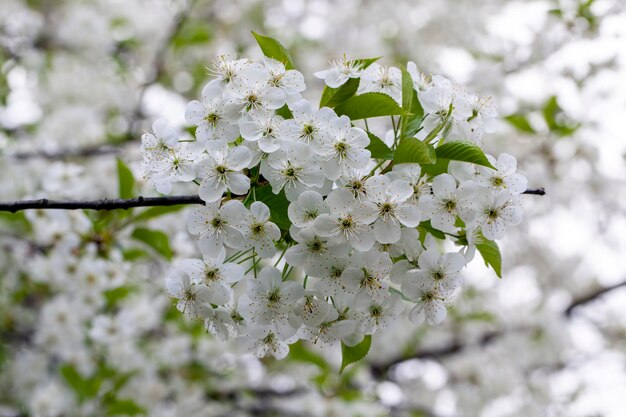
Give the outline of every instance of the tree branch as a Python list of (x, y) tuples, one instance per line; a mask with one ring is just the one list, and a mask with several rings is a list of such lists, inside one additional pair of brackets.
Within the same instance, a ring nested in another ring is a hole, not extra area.
[[(437, 348), (420, 350), (409, 356), (393, 359), (385, 363), (379, 364), (372, 364), (371, 369), (374, 375), (381, 377), (387, 373), (391, 367), (406, 361), (414, 359), (441, 359), (459, 353), (473, 346), (484, 347), (497, 340), (511, 331), (530, 330), (527, 328), (518, 328), (505, 331), (498, 330), (485, 332), (475, 343), (463, 343), (457, 340), (449, 344)], [(575, 299), (569, 305), (563, 312), (566, 319), (571, 318), (574, 310), (582, 306), (592, 302), (604, 295), (612, 291), (626, 286), (626, 280), (616, 284), (598, 289), (580, 297)]]
[(95, 146), (89, 146), (70, 149), (62, 149), (54, 151), (46, 151), (42, 150), (38, 151), (34, 151), (18, 152), (10, 154), (6, 154), (5, 156), (9, 156), (19, 160), (35, 159), (37, 158), (53, 160), (62, 160), (67, 158), (88, 157), (115, 154), (122, 152), (122, 148), (109, 145), (97, 145)]
[(152, 197), (140, 197), (129, 199), (104, 199), (88, 201), (59, 201), (46, 199), (28, 200), (4, 203), (0, 203), (0, 211), (14, 212), (30, 209), (51, 209), (74, 210), (80, 209), (97, 210), (104, 210), (127, 209), (138, 207), (169, 206), (185, 204), (190, 205), (196, 204), (201, 206), (206, 203), (196, 195), (184, 195), (180, 196)]
[(542, 196), (546, 194), (545, 190), (542, 186), (541, 188), (535, 189), (529, 189), (525, 190), (522, 194), (533, 195), (537, 195)]
[(626, 286), (626, 280), (616, 284), (598, 289), (592, 292), (580, 297), (575, 299), (567, 308), (563, 313), (568, 317), (572, 317), (573, 311), (579, 307), (594, 301), (605, 294), (619, 288)]
[[(75, 210), (79, 209), (98, 210), (105, 210), (126, 209), (137, 207), (170, 206), (183, 204), (194, 205), (203, 205), (206, 203), (196, 195), (184, 195), (180, 196), (148, 197), (140, 197), (129, 199), (105, 199), (86, 201), (64, 201), (50, 200), (45, 198), (41, 199), (6, 202), (0, 202), (0, 212), (17, 212), (22, 210), (35, 209), (52, 209)], [(524, 191), (524, 194), (537, 195), (543, 195), (546, 193), (542, 190), (531, 190)]]

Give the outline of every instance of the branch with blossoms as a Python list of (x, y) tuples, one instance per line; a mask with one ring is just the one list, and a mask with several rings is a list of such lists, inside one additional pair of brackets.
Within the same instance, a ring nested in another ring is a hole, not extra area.
[[(293, 342), (305, 340), (325, 346), (341, 345), (344, 367), (366, 356), (373, 335), (406, 312), (413, 323), (436, 325), (444, 320), (453, 295), (463, 287), (462, 269), (478, 254), (500, 276), (502, 261), (496, 240), (504, 237), (506, 229), (522, 222), (522, 194), (544, 195), (542, 189), (528, 191), (526, 178), (518, 172), (516, 159), (511, 155), (487, 156), (480, 146), (486, 133), (492, 133), (498, 116), (492, 101), (467, 92), (444, 77), (423, 75), (411, 61), (404, 68), (380, 66), (375, 58), (332, 61), (331, 68), (314, 74), (325, 83), (319, 106), (303, 98), (304, 76), (296, 69), (285, 48), (274, 39), (254, 34), (266, 58), (260, 62), (219, 56), (210, 71), (214, 77), (202, 90), (201, 99), (188, 102), (184, 117), (195, 129), (194, 140), (185, 139), (165, 120), (159, 118), (142, 138), (143, 175), (158, 193), (170, 196), (179, 182), (197, 184), (197, 196), (134, 198), (128, 185), (130, 170), (118, 168), (121, 200), (89, 202), (89, 208), (77, 202), (36, 201), (11, 203), (1, 207), (14, 211), (26, 208), (74, 208), (107, 209), (178, 203), (203, 205), (189, 210), (186, 228), (197, 240), (202, 259), (176, 259), (165, 279), (167, 291), (177, 301), (177, 308), (192, 320), (202, 320), (208, 331), (223, 339), (233, 338), (258, 356), (286, 357)], [(148, 244), (154, 237), (153, 247), (163, 247), (164, 234), (137, 229), (131, 235)], [(445, 240), (455, 243), (458, 249), (442, 252)], [(370, 119), (379, 120), (380, 131), (369, 130)]]

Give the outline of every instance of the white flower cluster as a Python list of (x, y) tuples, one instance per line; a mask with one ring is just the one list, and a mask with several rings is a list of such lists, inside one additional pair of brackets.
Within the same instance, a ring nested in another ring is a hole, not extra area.
[[(470, 261), (480, 240), (501, 238), (507, 226), (519, 223), (523, 215), (519, 196), (526, 188), (526, 179), (516, 172), (516, 158), (506, 154), (488, 158), (496, 169), (451, 161), (448, 172), (430, 178), (417, 163), (384, 165), (370, 156), (368, 133), (328, 107), (318, 108), (300, 96), (305, 87), (302, 74), (269, 57), (260, 63), (221, 57), (212, 68), (216, 78), (202, 90), (202, 100), (188, 103), (185, 119), (196, 128), (195, 141), (181, 140), (177, 132), (163, 120), (155, 121), (153, 131), (143, 136), (143, 152), (146, 177), (159, 192), (169, 194), (173, 183), (195, 181), (206, 206), (192, 210), (187, 222), (189, 232), (196, 237), (203, 258), (177, 261), (166, 280), (169, 293), (179, 300), (178, 309), (192, 318), (203, 319), (208, 330), (223, 339), (237, 337), (259, 356), (286, 357), (288, 344), (300, 339), (327, 344), (340, 341), (351, 347), (401, 315), (407, 301), (413, 305), (408, 317), (414, 322), (440, 323), (446, 316), (446, 304), (463, 281), (459, 272)], [(426, 117), (416, 137), (423, 139), (441, 123), (448, 123), (436, 139), (480, 141), (484, 132), (491, 131), (496, 114), (490, 102), (466, 93), (442, 77), (426, 77), (410, 62), (407, 68)], [(402, 103), (401, 70), (345, 60), (332, 63), (332, 68), (315, 74), (331, 88), (338, 88), (351, 79), (359, 79), (358, 93), (381, 92)], [(428, 227), (460, 239), (461, 251), (441, 254), (439, 244), (421, 223), (429, 221)], [(281, 208), (275, 201), (283, 201), (288, 207), (282, 231), (275, 222)], [(257, 200), (257, 191), (272, 188), (268, 198)]]

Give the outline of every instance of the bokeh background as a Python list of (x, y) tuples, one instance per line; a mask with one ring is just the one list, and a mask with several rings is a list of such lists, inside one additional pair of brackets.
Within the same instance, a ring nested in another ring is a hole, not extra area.
[(189, 322), (176, 312), (162, 287), (167, 260), (195, 255), (194, 245), (184, 229), (184, 210), (143, 220), (144, 227), (163, 232), (169, 239), (166, 250), (156, 252), (133, 239), (124, 213), (34, 212), (0, 215), (0, 416), (41, 417), (137, 415), (160, 416), (401, 416), (474, 417), (529, 416), (620, 417), (626, 414), (626, 138), (626, 3), (621, 0), (282, 0), (1, 0), (0, 13), (0, 201), (30, 198), (85, 199), (117, 196), (117, 157), (132, 168), (143, 196), (152, 193), (141, 181), (139, 146), (141, 134), (160, 116), (184, 128), (184, 107), (209, 79), (205, 68), (218, 54), (261, 58), (250, 30), (273, 36), (287, 46), (307, 81), (309, 98), (317, 101), (323, 85), (311, 75), (336, 57), (380, 57), (389, 66), (413, 59), (424, 72), (443, 74), (479, 95), (492, 96), (503, 117), (498, 132), (484, 141), (488, 153), (512, 152), (532, 188), (546, 187), (546, 197), (524, 196), (525, 220), (500, 243), (505, 263), (501, 280), (478, 259), (470, 265), (464, 287), (444, 324), (432, 328), (401, 322), (377, 334), (368, 359), (339, 376), (340, 352), (297, 343), (286, 361), (260, 360), (208, 335), (198, 323)]

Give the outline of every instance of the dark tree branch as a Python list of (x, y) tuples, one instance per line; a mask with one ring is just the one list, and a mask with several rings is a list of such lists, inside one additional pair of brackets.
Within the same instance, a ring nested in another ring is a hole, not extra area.
[(541, 188), (535, 189), (529, 189), (525, 190), (522, 194), (533, 195), (537, 195), (542, 196), (546, 194), (545, 190), (542, 186)]
[(185, 204), (190, 205), (203, 205), (206, 203), (195, 195), (184, 195), (182, 196), (152, 197), (140, 197), (129, 199), (106, 199), (87, 201), (59, 201), (46, 199), (28, 200), (4, 203), (0, 203), (0, 211), (14, 212), (30, 209), (51, 209), (74, 210), (80, 209), (97, 210), (104, 210), (127, 209), (138, 207), (169, 206)]
[(466, 343), (456, 340), (449, 344), (437, 348), (420, 350), (411, 355), (393, 359), (387, 362), (371, 365), (371, 370), (375, 376), (382, 377), (394, 366), (409, 360), (418, 359), (440, 359), (460, 353), (468, 348), (476, 346), (480, 347), (484, 347), (496, 340), (505, 333), (501, 331), (487, 331), (476, 342), (470, 343)]
[[(127, 209), (135, 207), (170, 206), (184, 204), (200, 204), (204, 206), (205, 202), (195, 195), (184, 195), (180, 196), (150, 197), (140, 197), (129, 199), (106, 199), (86, 201), (59, 201), (46, 199), (28, 200), (8, 202), (0, 203), (0, 212), (4, 211), (13, 212), (30, 209), (55, 209), (74, 210), (78, 209), (99, 210), (104, 210)], [(545, 195), (535, 190), (527, 190), (524, 194), (539, 195)]]
[(626, 286), (626, 280), (616, 284), (598, 289), (590, 293), (575, 299), (567, 308), (564, 313), (567, 317), (571, 317), (574, 310), (581, 306), (585, 305), (594, 301), (599, 298), (605, 294), (610, 292), (616, 289)]
[(69, 158), (74, 158), (98, 156), (105, 155), (116, 154), (122, 152), (122, 148), (108, 145), (98, 145), (96, 146), (90, 146), (71, 149), (62, 149), (55, 151), (36, 151), (18, 152), (5, 155), (19, 160), (36, 159), (36, 158), (54, 160), (61, 160)]
[[(485, 332), (475, 343), (462, 343), (456, 340), (449, 344), (437, 348), (420, 350), (411, 355), (401, 358), (397, 358), (382, 364), (372, 364), (371, 369), (374, 375), (381, 377), (385, 375), (391, 367), (406, 361), (414, 359), (440, 359), (460, 353), (465, 350), (472, 347), (484, 347), (494, 342), (514, 330), (530, 330), (527, 328), (518, 328), (505, 331), (491, 331)], [(626, 287), (626, 280), (616, 284), (598, 289), (573, 300), (563, 312), (563, 313), (568, 320), (572, 315), (574, 310), (578, 308), (594, 301), (606, 294), (619, 288)]]

